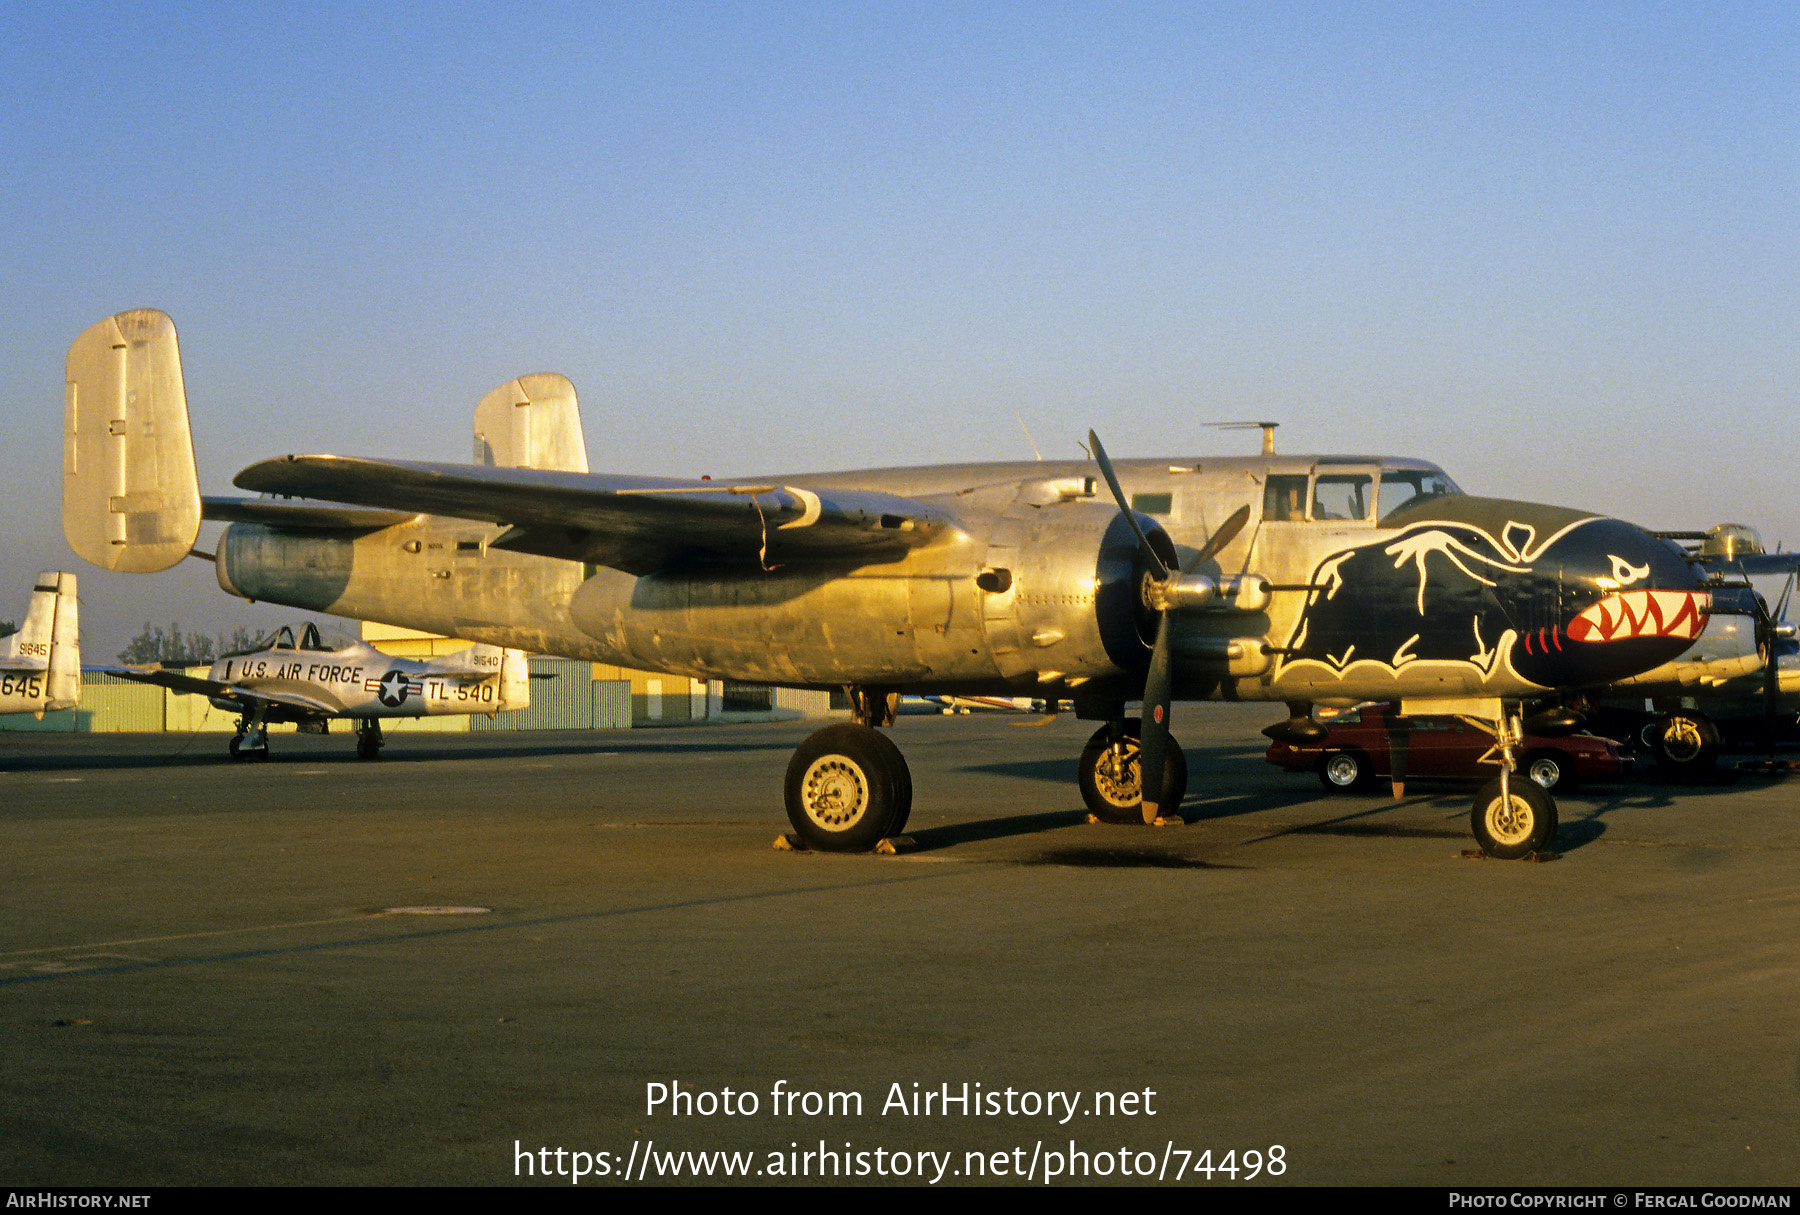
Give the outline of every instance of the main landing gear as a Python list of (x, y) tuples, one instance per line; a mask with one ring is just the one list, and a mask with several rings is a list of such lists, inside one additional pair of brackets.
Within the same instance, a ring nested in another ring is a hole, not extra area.
[(379, 719), (375, 718), (360, 718), (357, 723), (357, 757), (361, 760), (377, 760), (384, 741)]
[[(788, 818), (803, 845), (817, 851), (847, 852), (872, 850), (880, 841), (903, 833), (910, 814), (913, 792), (910, 771), (902, 753), (879, 728), (893, 724), (898, 697), (891, 689), (851, 688), (854, 722), (833, 724), (816, 731), (797, 748), (787, 767), (784, 792)], [(1116, 823), (1142, 823), (1140, 760), (1141, 722), (1137, 719), (1114, 719), (1093, 734), (1081, 753), (1078, 778), (1084, 800), (1096, 819)], [(1171, 739), (1165, 750), (1161, 807), (1172, 813), (1185, 795), (1188, 771), (1184, 754)]]
[[(1095, 818), (1108, 823), (1142, 823), (1143, 788), (1140, 759), (1141, 719), (1111, 720), (1092, 735), (1084, 747), (1079, 760), (1078, 781), (1086, 805)], [(1163, 790), (1159, 805), (1171, 813), (1181, 804), (1188, 778), (1185, 756), (1172, 738), (1167, 741), (1164, 759)]]
[(820, 851), (848, 852), (872, 850), (880, 840), (901, 834), (911, 813), (912, 791), (911, 773), (901, 752), (877, 727), (893, 725), (899, 696), (894, 688), (848, 688), (856, 721), (825, 726), (807, 738), (794, 753), (785, 776), (785, 800), (788, 817), (800, 839), (809, 848)]
[(237, 723), (235, 734), (228, 744), (228, 751), (232, 758), (239, 761), (266, 762), (269, 757), (269, 748), (266, 721), (261, 713), (243, 715)]

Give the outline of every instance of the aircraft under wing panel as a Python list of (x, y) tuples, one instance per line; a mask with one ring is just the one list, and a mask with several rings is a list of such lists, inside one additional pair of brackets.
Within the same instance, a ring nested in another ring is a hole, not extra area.
[(247, 490), (355, 503), (361, 506), (481, 520), (510, 527), (490, 546), (604, 565), (641, 575), (685, 559), (774, 563), (829, 558), (876, 561), (930, 541), (955, 525), (937, 509), (914, 500), (871, 491), (810, 489), (789, 485), (696, 481), (389, 461), (322, 455), (296, 455), (258, 463), (242, 471), (233, 483)]
[(202, 518), (209, 521), (244, 522), (296, 529), (374, 531), (407, 522), (417, 517), (417, 512), (381, 510), (346, 504), (212, 496), (201, 497)]

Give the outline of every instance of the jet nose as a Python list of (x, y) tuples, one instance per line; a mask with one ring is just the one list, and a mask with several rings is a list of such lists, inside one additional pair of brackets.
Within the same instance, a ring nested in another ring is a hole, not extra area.
[(1638, 527), (1615, 519), (1596, 519), (1572, 530), (1545, 551), (1537, 563), (1540, 576), (1555, 571), (1558, 604), (1556, 625), (1525, 632), (1514, 664), (1523, 676), (1545, 686), (1577, 686), (1609, 683), (1647, 670), (1678, 657), (1702, 633), (1711, 609), (1711, 598), (1700, 575), (1677, 548)]

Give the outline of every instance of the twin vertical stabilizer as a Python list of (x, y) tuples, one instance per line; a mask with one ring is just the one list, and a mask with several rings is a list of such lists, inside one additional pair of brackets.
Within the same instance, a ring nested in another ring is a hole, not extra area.
[(66, 364), (63, 523), (70, 546), (84, 559), (106, 570), (150, 573), (173, 566), (189, 553), (198, 535), (200, 504), (176, 334), (171, 318), (157, 310), (141, 309), (119, 313), (87, 329), (71, 346)]

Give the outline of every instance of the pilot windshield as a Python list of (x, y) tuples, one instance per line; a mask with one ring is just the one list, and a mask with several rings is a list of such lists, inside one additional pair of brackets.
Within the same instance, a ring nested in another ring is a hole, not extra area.
[(1390, 469), (1383, 472), (1381, 481), (1380, 502), (1384, 522), (1399, 509), (1427, 498), (1460, 493), (1460, 489), (1441, 471), (1433, 469)]

